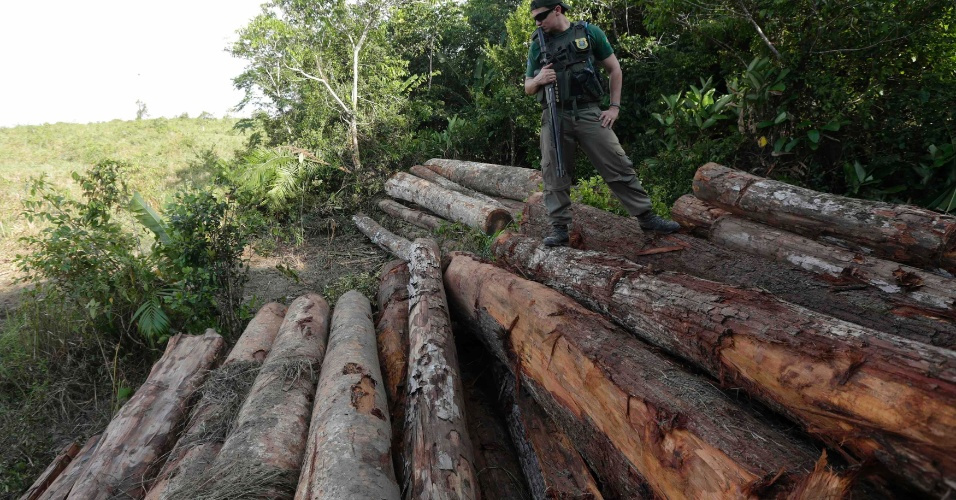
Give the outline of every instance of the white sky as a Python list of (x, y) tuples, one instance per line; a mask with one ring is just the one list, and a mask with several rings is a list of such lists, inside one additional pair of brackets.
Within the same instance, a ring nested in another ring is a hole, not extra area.
[(205, 111), (222, 118), (243, 96), (232, 87), (232, 79), (242, 71), (245, 63), (224, 51), (239, 36), (235, 33), (257, 15), (264, 0), (22, 0), (3, 2), (0, 12), (0, 127), (61, 122), (84, 123), (136, 118), (137, 100), (144, 102), (150, 117), (175, 117), (185, 112), (194, 117)]

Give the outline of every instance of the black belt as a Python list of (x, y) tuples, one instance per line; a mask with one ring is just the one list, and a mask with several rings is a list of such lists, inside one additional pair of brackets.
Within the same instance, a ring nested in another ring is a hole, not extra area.
[[(599, 107), (599, 101), (586, 101), (570, 99), (566, 101), (561, 101), (557, 103), (559, 109), (566, 110), (571, 110), (575, 108), (575, 101), (577, 105), (577, 109), (581, 109), (591, 107)], [(547, 104), (543, 104), (543, 109), (547, 109)]]

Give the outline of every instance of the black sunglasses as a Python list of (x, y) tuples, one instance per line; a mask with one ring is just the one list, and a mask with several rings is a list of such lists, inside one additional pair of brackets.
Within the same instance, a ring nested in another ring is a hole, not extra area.
[(554, 10), (557, 6), (554, 6), (547, 10), (539, 13), (533, 17), (536, 22), (543, 22)]

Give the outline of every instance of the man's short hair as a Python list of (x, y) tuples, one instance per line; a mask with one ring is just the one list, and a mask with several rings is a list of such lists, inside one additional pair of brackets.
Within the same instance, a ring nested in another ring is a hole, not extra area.
[(531, 11), (543, 7), (552, 8), (555, 6), (559, 5), (562, 7), (562, 11), (568, 11), (569, 9), (568, 5), (561, 0), (532, 0), (530, 5)]

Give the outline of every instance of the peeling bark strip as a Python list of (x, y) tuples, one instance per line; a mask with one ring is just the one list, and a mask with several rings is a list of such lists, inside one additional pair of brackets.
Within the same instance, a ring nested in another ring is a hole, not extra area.
[(520, 201), (524, 200), (533, 193), (542, 189), (543, 178), (539, 170), (518, 167), (474, 162), (435, 158), (427, 161), (424, 165), (446, 178), (461, 185), (495, 197), (502, 197)]
[(450, 224), (448, 221), (404, 206), (390, 199), (383, 199), (378, 204), (379, 208), (387, 214), (405, 221), (422, 228), (430, 230), (434, 230), (439, 228), (443, 225)]
[(698, 198), (740, 215), (816, 239), (825, 238), (865, 253), (872, 252), (881, 257), (935, 271), (938, 267), (956, 274), (956, 218), (917, 207), (854, 199), (814, 191), (759, 177), (709, 162), (697, 170), (693, 184), (694, 193)]
[(956, 375), (956, 353), (850, 324), (783, 302), (764, 292), (744, 289), (674, 273), (650, 273), (647, 269), (616, 256), (566, 249), (547, 250), (528, 236), (504, 234), (494, 243), (495, 256), (529, 276), (569, 294), (593, 308), (607, 314), (640, 338), (694, 363), (729, 386), (740, 387), (803, 425), (806, 430), (837, 448), (845, 447), (860, 458), (875, 458), (925, 491), (942, 494), (948, 490), (946, 482), (956, 479)]
[[(770, 427), (735, 404), (713, 386), (649, 350), (644, 344), (556, 291), (465, 256), (455, 256), (446, 270), (445, 279), (451, 302), (486, 333), (481, 338), (491, 343), (500, 343), (516, 361), (516, 369), (549, 395), (539, 400), (543, 405), (560, 407), (571, 419), (560, 419), (569, 435), (594, 434), (592, 439), (577, 442), (614, 497), (631, 498), (641, 495), (640, 485), (632, 482), (636, 471), (661, 498), (702, 498), (781, 497), (816, 479), (812, 469), (818, 454), (812, 447)], [(839, 491), (809, 491), (804, 498), (821, 498)], [(588, 452), (594, 450), (603, 452), (599, 457)]]
[(411, 248), (411, 242), (404, 238), (396, 235), (389, 231), (367, 216), (361, 213), (357, 213), (351, 218), (361, 232), (366, 235), (377, 245), (381, 248), (406, 261), (409, 259)]
[(714, 223), (722, 217), (732, 214), (730, 212), (703, 201), (691, 194), (687, 194), (677, 199), (671, 208), (671, 216), (685, 228), (690, 228), (696, 234), (705, 237), (709, 234), (710, 229)]
[(884, 292), (913, 302), (915, 306), (929, 309), (926, 313), (930, 315), (934, 314), (956, 319), (956, 281), (920, 269), (881, 259), (861, 255), (815, 241), (801, 236), (728, 214), (715, 218), (710, 217), (714, 210), (722, 211), (698, 200), (695, 204), (683, 199), (693, 197), (684, 196), (674, 206), (671, 213), (679, 220), (696, 219), (701, 227), (708, 229), (710, 240), (727, 248), (784, 262), (812, 272), (838, 279), (847, 279), (868, 284)]
[[(661, 237), (643, 237), (635, 219), (619, 216), (585, 205), (573, 204), (574, 216), (571, 232), (571, 247), (615, 254), (654, 269), (676, 271), (719, 282), (763, 289), (786, 301), (854, 323), (921, 342), (948, 348), (956, 348), (956, 322), (928, 318), (924, 312), (908, 314), (887, 300), (887, 294), (872, 288), (842, 290), (836, 293), (831, 279), (765, 258), (731, 251), (706, 240), (682, 234), (674, 234)], [(536, 238), (551, 229), (543, 202), (536, 194), (528, 201), (521, 223), (521, 232)], [(653, 254), (658, 248), (671, 249), (682, 246), (684, 250)]]
[(462, 223), (490, 235), (502, 229), (512, 222), (512, 217), (508, 209), (502, 208), (501, 204), (495, 205), (443, 188), (434, 183), (403, 172), (397, 172), (385, 184), (386, 193), (390, 196), (415, 203), (446, 219)]
[(67, 498), (76, 480), (94, 454), (102, 434), (92, 436), (77, 453), (74, 457), (49, 485), (35, 497), (39, 500), (63, 500)]
[[(262, 306), (244, 330), (221, 366), (207, 377), (201, 390), (202, 397), (193, 409), (185, 430), (168, 456), (164, 465), (154, 480), (146, 498), (150, 500), (166, 498), (172, 493), (185, 488), (184, 483), (203, 476), (219, 452), (226, 437), (226, 429), (218, 429), (234, 419), (251, 386), (251, 377), (255, 374), (244, 374), (243, 382), (235, 385), (236, 392), (232, 394), (221, 394), (219, 387), (212, 387), (221, 378), (227, 376), (240, 376), (231, 367), (241, 364), (251, 367), (261, 364), (270, 351), (287, 310), (284, 305), (273, 302)], [(187, 487), (185, 493), (193, 494)]]
[(417, 177), (430, 181), (446, 189), (451, 190), (493, 205), (509, 210), (514, 217), (519, 211), (515, 213), (512, 208), (492, 197), (480, 192), (463, 186), (444, 177), (436, 171), (428, 167), (421, 165), (415, 165), (410, 168), (409, 172)]
[(376, 352), (375, 336), (370, 303), (365, 296), (354, 290), (343, 295), (336, 304), (333, 316), (328, 352), (322, 366), (309, 433), (306, 455), (295, 496), (297, 500), (351, 498), (398, 499), (400, 494), (392, 466), (390, 451), (391, 429), (387, 413), (386, 398)]
[(394, 260), (383, 267), (380, 284), (377, 296), (378, 312), (376, 327), (379, 361), (382, 372), (389, 410), (392, 429), (392, 455), (396, 471), (402, 470), (403, 444), (403, 431), (407, 395), (406, 386), (408, 363), (408, 293), (409, 273), (407, 263), (401, 260)]
[(463, 391), (457, 353), (451, 328), (439, 259), (439, 252), (435, 241), (419, 238), (413, 245), (412, 259), (409, 264), (410, 277), (409, 292), (409, 342), (408, 395), (404, 436), (405, 440), (405, 498), (426, 500), (479, 499), (478, 483), (474, 466), (474, 455), (464, 412)]
[(55, 458), (20, 499), (21, 500), (36, 500), (70, 464), (79, 452), (81, 448), (76, 442), (70, 442)]
[(184, 419), (188, 399), (201, 384), (208, 371), (225, 351), (224, 339), (211, 330), (200, 336), (178, 335), (169, 340), (165, 353), (153, 367), (146, 381), (114, 417), (104, 432), (95, 452), (76, 481), (70, 493), (71, 498), (100, 499), (128, 496), (140, 499), (146, 492), (142, 488), (157, 471), (162, 457), (173, 447), (176, 431)]
[[(315, 294), (307, 294), (295, 300), (290, 306), (273, 344), (239, 413), (235, 429), (227, 438), (208, 473), (210, 477), (204, 482), (194, 498), (213, 492), (224, 498), (230, 498), (224, 492), (233, 490), (256, 498), (282, 498), (291, 496), (294, 491), (305, 448), (319, 367), (325, 354), (329, 323), (329, 307), (325, 299)], [(261, 477), (269, 477), (274, 479), (261, 482), (254, 480)]]

